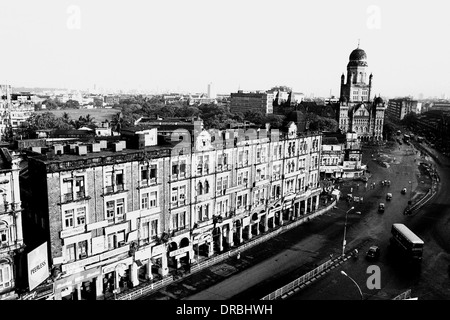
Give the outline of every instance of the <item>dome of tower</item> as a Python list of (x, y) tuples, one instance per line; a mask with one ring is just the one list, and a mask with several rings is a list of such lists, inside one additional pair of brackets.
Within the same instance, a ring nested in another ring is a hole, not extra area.
[(367, 56), (364, 50), (358, 48), (354, 50), (350, 53), (349, 60), (359, 61), (368, 59), (367, 58)]
[(364, 50), (363, 50), (358, 47), (358, 48), (352, 51), (349, 57), (349, 60), (348, 67), (351, 66), (355, 67), (356, 66), (360, 66), (367, 67), (368, 65), (366, 60), (367, 58), (367, 56)]

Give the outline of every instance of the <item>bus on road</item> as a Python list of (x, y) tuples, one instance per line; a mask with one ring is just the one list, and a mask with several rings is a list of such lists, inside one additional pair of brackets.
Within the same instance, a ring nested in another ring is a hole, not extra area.
[(391, 245), (403, 253), (406, 258), (410, 261), (419, 262), (422, 260), (422, 254), (424, 245), (424, 241), (422, 240), (407, 227), (403, 224), (399, 223), (392, 224), (391, 232), (392, 236), (390, 240)]

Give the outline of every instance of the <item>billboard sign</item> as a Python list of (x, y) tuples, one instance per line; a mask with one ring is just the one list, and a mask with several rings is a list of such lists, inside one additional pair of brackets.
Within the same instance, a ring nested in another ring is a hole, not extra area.
[(28, 265), (28, 271), (29, 289), (30, 291), (37, 287), (40, 284), (49, 277), (48, 253), (47, 250), (47, 241), (32, 251), (27, 255)]

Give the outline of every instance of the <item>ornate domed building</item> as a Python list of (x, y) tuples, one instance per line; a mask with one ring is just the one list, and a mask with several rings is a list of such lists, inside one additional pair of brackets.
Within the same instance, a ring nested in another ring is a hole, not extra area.
[(342, 73), (341, 80), (338, 119), (339, 127), (342, 132), (352, 132), (356, 133), (360, 141), (375, 141), (382, 140), (384, 118), (385, 104), (380, 96), (371, 101), (372, 82), (373, 78), (372, 73), (367, 78), (367, 56), (364, 50), (360, 49), (359, 47), (351, 52), (347, 66), (347, 80)]

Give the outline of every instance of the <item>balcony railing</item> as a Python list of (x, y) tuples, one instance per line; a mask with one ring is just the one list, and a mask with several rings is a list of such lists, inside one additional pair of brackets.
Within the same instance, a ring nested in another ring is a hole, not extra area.
[(76, 199), (80, 199), (85, 198), (85, 191), (83, 190), (76, 192)]
[(63, 202), (66, 202), (73, 201), (73, 193), (67, 193), (63, 195)]

